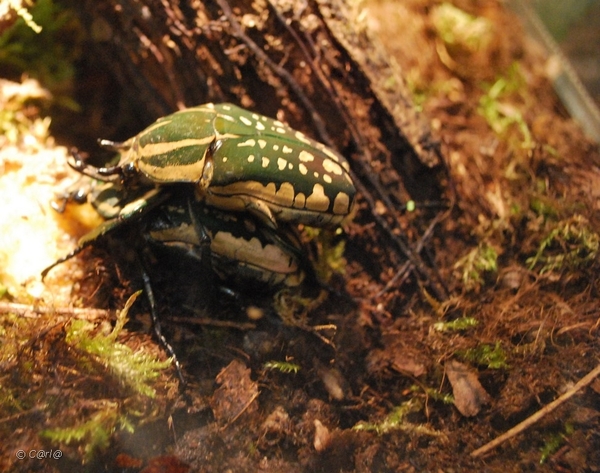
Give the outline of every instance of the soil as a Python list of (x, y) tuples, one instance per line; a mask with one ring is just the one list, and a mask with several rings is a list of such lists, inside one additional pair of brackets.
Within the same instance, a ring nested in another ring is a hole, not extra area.
[[(346, 274), (331, 284), (348, 294), (332, 295), (310, 315), (308, 326), (335, 324), (336, 331), (311, 331), (283, 326), (264, 302), (265, 316), (252, 331), (217, 333), (205, 329), (188, 353), (176, 343), (189, 385), (185, 393), (194, 399), (195, 413), (190, 413), (189, 402), (173, 413), (173, 429), (178, 438), (170, 459), (190, 466), (192, 471), (479, 471), (597, 471), (600, 464), (598, 425), (598, 381), (521, 434), (477, 459), (471, 453), (548, 404), (598, 365), (598, 256), (583, 265), (571, 264), (543, 272), (543, 265), (529, 262), (550, 232), (564, 225), (599, 232), (600, 160), (598, 150), (566, 115), (545, 74), (545, 57), (525, 38), (516, 19), (499, 4), (462, 2), (458, 6), (491, 22), (490, 42), (479, 51), (451, 50), (433, 38), (435, 4), (415, 2), (375, 2), (369, 5), (370, 25), (425, 99), (421, 106), (440, 136), (451, 177), (447, 197), (453, 204), (435, 233), (430, 250), (451, 295), (444, 303), (435, 302), (412, 281), (381, 293), (393, 274), (372, 275), (385, 264), (365, 260), (360, 235), (369, 230), (362, 219), (347, 229)], [(495, 132), (481, 112), (482, 95), (501, 77), (514, 81), (500, 97), (496, 121), (509, 123)], [(571, 251), (586, 253), (575, 236), (550, 243), (548, 258)], [(265, 362), (277, 359), (303, 367), (295, 374), (265, 369)], [(486, 247), (497, 255), (496, 268), (487, 270), (474, 261)], [(475, 325), (453, 330), (436, 324), (472, 319)], [(556, 438), (564, 439), (542, 459), (542, 451)], [(529, 137), (519, 127), (519, 113), (528, 130)], [(198, 306), (201, 301), (185, 301), (186, 306)], [(454, 406), (443, 399), (453, 393)], [(369, 258), (377, 258), (378, 250), (373, 247)], [(220, 386), (213, 392), (212, 379)], [(217, 345), (208, 339), (219, 336)], [(205, 420), (211, 413), (215, 422)]]
[[(600, 151), (570, 119), (556, 97), (546, 73), (546, 58), (524, 35), (516, 18), (499, 2), (455, 1), (457, 7), (487, 21), (486, 40), (476, 49), (440, 41), (436, 21), (442, 4), (424, 0), (368, 2), (368, 24), (401, 68), (442, 145), (449, 176), (438, 223), (424, 253), (445, 284), (449, 299), (439, 302), (412, 276), (402, 285), (393, 282), (396, 268), (386, 269), (380, 248), (364, 248), (362, 236), (372, 230), (362, 205), (357, 220), (346, 227), (345, 273), (333, 276), (327, 298), (309, 309), (294, 295), (278, 293), (279, 312), (274, 309), (273, 294), (232, 294), (203, 280), (202, 271), (186, 260), (174, 262), (169, 254), (153, 253), (155, 270), (150, 273), (157, 297), (164, 332), (178, 356), (187, 385), (183, 391), (165, 390), (158, 404), (169, 414), (137, 428), (134, 433), (117, 432), (103, 458), (87, 464), (91, 470), (138, 472), (228, 471), (313, 472), (600, 471), (600, 379), (595, 380), (519, 434), (480, 456), (472, 453), (558, 398), (599, 365), (600, 295), (598, 243), (600, 232)], [(118, 307), (141, 281), (127, 265), (106, 264), (118, 249), (97, 249), (88, 264), (95, 265), (102, 281), (82, 281), (82, 294), (93, 293), (93, 299)], [(129, 329), (135, 332), (148, 323), (146, 306)], [(320, 288), (305, 288), (301, 296), (318, 300)]]

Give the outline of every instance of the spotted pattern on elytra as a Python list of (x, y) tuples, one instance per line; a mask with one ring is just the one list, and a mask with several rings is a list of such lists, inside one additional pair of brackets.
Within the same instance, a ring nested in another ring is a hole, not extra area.
[(232, 104), (207, 104), (180, 111), (160, 119), (139, 134), (122, 144), (119, 166), (136, 170), (145, 180), (160, 184), (191, 183), (197, 185), (197, 195), (209, 204), (225, 210), (250, 211), (275, 228), (278, 220), (319, 226), (339, 224), (351, 212), (356, 192), (350, 175), (348, 162), (339, 153), (276, 120), (244, 110)]

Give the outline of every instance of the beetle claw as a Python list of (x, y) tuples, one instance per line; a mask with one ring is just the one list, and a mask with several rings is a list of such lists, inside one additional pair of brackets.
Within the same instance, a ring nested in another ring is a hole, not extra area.
[(122, 169), (120, 166), (116, 166), (97, 168), (86, 163), (84, 159), (74, 147), (71, 151), (72, 155), (68, 162), (69, 166), (76, 171), (89, 177), (106, 182), (116, 182), (122, 180)]
[(60, 196), (57, 200), (52, 200), (50, 203), (51, 208), (58, 213), (62, 214), (65, 211), (68, 200), (68, 197), (64, 196)]
[(126, 148), (126, 146), (124, 142), (117, 142), (105, 139), (98, 139), (98, 143), (101, 147), (106, 148), (113, 151), (120, 151)]

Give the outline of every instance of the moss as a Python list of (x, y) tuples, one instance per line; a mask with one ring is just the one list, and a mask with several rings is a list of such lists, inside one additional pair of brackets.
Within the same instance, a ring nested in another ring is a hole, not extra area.
[(483, 273), (497, 271), (497, 263), (498, 255), (496, 251), (491, 245), (484, 241), (478, 243), (480, 244), (455, 263), (454, 268), (460, 272), (462, 281), (466, 290), (471, 290), (481, 285), (483, 281)]
[(569, 218), (557, 222), (552, 225), (550, 230), (540, 243), (537, 253), (525, 261), (530, 269), (539, 268), (539, 273), (569, 269), (576, 269), (590, 265), (596, 260), (600, 243), (600, 236), (592, 230), (589, 222), (585, 217), (576, 214)]
[(456, 354), (463, 359), (481, 366), (491, 369), (506, 369), (509, 367), (507, 361), (507, 355), (500, 342), (496, 342), (494, 345), (488, 344), (482, 344), (470, 349), (457, 351)]
[(472, 15), (456, 7), (449, 3), (443, 3), (432, 10), (432, 20), (437, 33), (448, 47), (456, 47), (473, 52), (480, 50), (485, 47), (490, 40), (492, 25), (486, 18)]
[(443, 403), (444, 404), (450, 405), (454, 404), (454, 396), (451, 394), (441, 392), (436, 389), (424, 386), (417, 385), (413, 385), (409, 388), (412, 392), (417, 393), (424, 391), (426, 395), (430, 398)]
[(352, 429), (356, 431), (370, 431), (382, 435), (395, 430), (400, 430), (422, 435), (434, 436), (438, 437), (443, 435), (443, 434), (423, 424), (415, 424), (407, 420), (407, 415), (413, 413), (421, 411), (423, 407), (423, 403), (418, 399), (412, 398), (395, 407), (382, 421), (373, 423), (362, 421), (358, 422)]
[[(170, 360), (158, 361), (155, 354), (148, 351), (149, 344), (132, 348), (121, 341), (126, 333), (124, 326), (135, 295), (119, 313), (114, 328), (106, 333), (107, 322), (93, 323), (89, 320), (73, 319), (66, 321), (56, 314), (36, 315), (33, 309), (28, 317), (7, 312), (0, 317), (0, 363), (7, 368), (0, 379), (0, 417), (6, 420), (0, 426), (0, 435), (18, 444), (25, 441), (17, 435), (13, 439), (10, 432), (27, 421), (27, 436), (36, 431), (41, 439), (59, 449), (67, 457), (77, 461), (90, 461), (96, 453), (108, 446), (114, 432), (121, 430), (132, 432), (137, 424), (157, 418), (165, 409), (164, 391), (172, 381), (163, 373), (171, 364)], [(156, 394), (159, 387), (164, 397), (159, 398)]]
[(317, 277), (324, 282), (329, 282), (331, 278), (334, 274), (344, 274), (347, 262), (344, 257), (345, 247), (345, 240), (341, 238), (342, 230), (331, 231), (308, 227), (303, 231), (307, 237), (315, 246), (317, 250), (317, 255), (313, 264)]
[(276, 370), (286, 374), (291, 373), (297, 374), (301, 369), (300, 365), (288, 362), (273, 360), (275, 361), (269, 361), (263, 364), (263, 368), (266, 370)]
[(117, 341), (117, 338), (121, 333), (127, 320), (127, 313), (133, 303), (142, 291), (138, 291), (129, 299), (124, 309), (120, 311), (114, 328), (109, 334), (95, 333), (95, 324), (84, 320), (73, 320), (67, 325), (66, 342), (82, 354), (81, 362), (82, 366), (95, 366), (91, 371), (97, 370), (96, 366), (99, 365), (118, 380), (122, 386), (136, 394), (151, 397), (155, 397), (155, 390), (151, 387), (150, 382), (158, 377), (161, 371), (170, 366), (172, 360), (158, 361), (152, 355), (141, 350), (134, 351), (128, 346)]
[(558, 451), (560, 447), (567, 443), (567, 437), (571, 435), (574, 431), (573, 424), (567, 423), (564, 427), (564, 431), (555, 433), (546, 437), (544, 441), (544, 444), (541, 449), (540, 465), (541, 464), (545, 463), (552, 454)]
[(91, 406), (95, 411), (89, 420), (66, 428), (58, 428), (43, 430), (40, 435), (49, 440), (54, 444), (67, 445), (77, 444), (81, 446), (82, 457), (84, 461), (89, 461), (93, 456), (96, 451), (106, 449), (109, 445), (111, 436), (119, 424), (121, 428), (133, 433), (133, 427), (121, 413), (121, 408), (117, 402), (100, 401)]
[[(74, 78), (74, 63), (81, 53), (80, 46), (82, 42), (82, 29), (75, 15), (52, 0), (37, 0), (29, 10), (30, 18), (20, 17), (0, 34), (0, 75), (17, 80), (25, 74), (38, 80), (53, 93), (57, 102), (74, 109), (76, 104), (63, 93)], [(33, 22), (39, 27), (33, 27)]]
[(434, 324), (434, 329), (441, 332), (460, 331), (466, 330), (473, 327), (477, 326), (479, 322), (475, 318), (471, 317), (460, 317), (460, 318), (447, 322), (438, 322)]
[(494, 132), (500, 136), (508, 138), (512, 136), (511, 130), (516, 129), (521, 136), (520, 147), (524, 149), (533, 149), (534, 143), (531, 132), (527, 123), (519, 106), (515, 105), (520, 102), (526, 102), (527, 97), (521, 97), (520, 100), (511, 99), (512, 94), (518, 97), (521, 91), (527, 90), (526, 86), (517, 66), (515, 65), (509, 69), (508, 74), (497, 79), (491, 86), (487, 85), (483, 86), (485, 92), (479, 100), (478, 111), (485, 119)]

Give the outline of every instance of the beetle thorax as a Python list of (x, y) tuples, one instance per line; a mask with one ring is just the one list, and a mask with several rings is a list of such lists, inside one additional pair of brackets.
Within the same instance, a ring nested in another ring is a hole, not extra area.
[(209, 163), (210, 158), (207, 154), (206, 139), (184, 139), (176, 141), (169, 141), (145, 142), (143, 134), (139, 140), (134, 140), (133, 145), (125, 160), (135, 162), (138, 169), (155, 183), (187, 182), (200, 184), (205, 187), (209, 186), (213, 170)]

